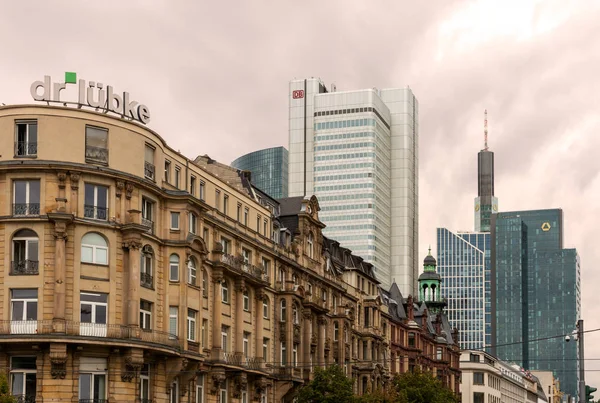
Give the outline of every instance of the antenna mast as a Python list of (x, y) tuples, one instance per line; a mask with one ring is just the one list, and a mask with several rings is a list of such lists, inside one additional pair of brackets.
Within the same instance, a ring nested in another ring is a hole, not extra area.
[(487, 112), (487, 108), (484, 113), (484, 151), (488, 151), (488, 127)]

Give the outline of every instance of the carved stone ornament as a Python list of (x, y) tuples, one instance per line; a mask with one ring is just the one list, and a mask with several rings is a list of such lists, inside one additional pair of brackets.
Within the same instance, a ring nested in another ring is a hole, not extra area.
[(54, 236), (57, 240), (61, 239), (66, 241), (67, 239), (67, 222), (61, 221), (57, 221), (55, 222), (54, 231)]
[(58, 185), (59, 189), (65, 189), (66, 187), (66, 182), (67, 176), (66, 172), (58, 172), (57, 176), (58, 178)]
[(125, 188), (125, 183), (126, 182), (117, 180), (116, 183), (116, 193), (115, 191), (116, 197), (120, 198), (122, 195), (122, 193)]
[(80, 172), (69, 172), (70, 176), (70, 182), (72, 191), (73, 190), (78, 190), (80, 177), (81, 176)]
[(123, 382), (131, 382), (136, 376), (136, 375), (140, 370), (143, 364), (143, 355), (138, 357), (132, 355), (130, 356), (126, 356), (124, 360), (124, 367), (121, 376)]
[(259, 402), (262, 394), (266, 393), (266, 390), (269, 385), (269, 383), (266, 377), (260, 377), (254, 381), (254, 389), (255, 387), (254, 400)]
[(50, 353), (51, 370), (50, 371), (53, 379), (65, 379), (66, 375), (66, 369), (67, 355), (58, 354)]
[(224, 372), (215, 372), (211, 374), (210, 391), (211, 395), (216, 395), (217, 393), (220, 389), (221, 385), (223, 385), (227, 378)]
[(134, 249), (138, 250), (142, 248), (142, 243), (140, 240), (134, 239), (131, 239), (123, 241), (123, 249)]
[(242, 391), (246, 391), (247, 389), (248, 382), (246, 373), (240, 373), (239, 375), (234, 378), (234, 385), (232, 393), (232, 397), (237, 399), (241, 398), (241, 393)]
[(126, 197), (128, 200), (131, 199), (134, 188), (134, 185), (131, 183), (127, 182), (126, 185)]

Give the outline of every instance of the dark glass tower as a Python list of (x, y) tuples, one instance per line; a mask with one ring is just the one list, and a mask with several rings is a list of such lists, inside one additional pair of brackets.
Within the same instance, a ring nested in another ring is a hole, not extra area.
[(232, 162), (231, 166), (238, 169), (251, 172), (251, 180), (254, 185), (270, 196), (276, 199), (288, 197), (288, 151), (283, 147), (275, 147), (256, 151), (242, 156)]
[(492, 265), (492, 326), (493, 354), (504, 360), (513, 361), (530, 370), (553, 370), (560, 380), (561, 389), (574, 397), (577, 393), (577, 343), (565, 343), (564, 337), (552, 337), (571, 333), (580, 315), (580, 273), (579, 258), (575, 249), (563, 249), (563, 215), (560, 209), (498, 213), (491, 216)]
[(480, 232), (490, 232), (490, 220), (491, 214), (498, 212), (498, 201), (494, 194), (494, 153), (489, 151), (487, 141), (487, 109), (485, 112), (485, 128), (484, 132), (485, 138), (484, 149), (478, 153), (478, 196), (475, 200), (475, 231)]

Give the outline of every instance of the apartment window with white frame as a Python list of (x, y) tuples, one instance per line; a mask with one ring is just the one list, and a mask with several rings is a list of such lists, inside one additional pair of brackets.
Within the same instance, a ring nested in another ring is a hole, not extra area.
[(151, 145), (146, 144), (145, 151), (144, 172), (144, 176), (148, 179), (155, 180), (155, 172), (154, 157), (155, 151), (154, 147), (150, 146)]
[(33, 334), (37, 333), (38, 303), (38, 289), (11, 289), (11, 334)]
[(169, 391), (169, 403), (179, 403), (179, 390), (178, 379), (175, 379), (172, 383), (170, 388)]
[(221, 346), (224, 352), (228, 352), (229, 350), (229, 343), (228, 345), (229, 337), (229, 332), (230, 328), (228, 326), (222, 325), (221, 334), (222, 340), (222, 346)]
[(248, 403), (248, 396), (247, 391), (242, 391), (241, 394), (241, 403)]
[(286, 300), (284, 299), (282, 299), (280, 303), (280, 321), (282, 322), (286, 322), (286, 315), (287, 317), (286, 310)]
[(178, 307), (176, 306), (170, 306), (169, 309), (169, 334), (173, 336), (177, 336), (178, 334)]
[(297, 367), (298, 361), (298, 345), (297, 343), (293, 343), (292, 356), (292, 365), (293, 367)]
[(179, 190), (180, 186), (181, 172), (181, 168), (178, 166), (176, 166), (175, 169), (175, 182), (174, 184)]
[(242, 248), (242, 257), (245, 264), (250, 264), (251, 262), (251, 251), (245, 248)]
[(192, 257), (191, 256), (188, 262), (188, 283), (191, 285), (196, 286), (197, 282), (197, 270), (195, 261), (196, 260)]
[(200, 181), (199, 196), (200, 200), (204, 201), (205, 199), (205, 183), (204, 181)]
[(15, 180), (13, 183), (13, 216), (31, 216), (40, 214), (40, 180)]
[(334, 322), (334, 336), (333, 341), (337, 342), (338, 341), (339, 333), (339, 326), (338, 322)]
[(87, 336), (106, 337), (108, 312), (108, 294), (87, 292), (80, 292), (80, 335)]
[(263, 222), (263, 234), (266, 238), (268, 235), (268, 230), (267, 232), (268, 226), (268, 221), (265, 219)]
[(265, 276), (270, 279), (270, 261), (264, 257), (262, 257), (261, 262), (262, 262), (262, 266), (264, 270)]
[(248, 226), (248, 219), (249, 213), (249, 209), (246, 207), (244, 210), (244, 225), (247, 226)]
[(11, 392), (13, 396), (19, 396), (19, 400), (14, 401), (35, 402), (37, 381), (37, 373), (36, 356), (12, 356), (10, 359), (10, 378)]
[(229, 303), (229, 293), (228, 282), (225, 280), (224, 280), (221, 285), (221, 290), (222, 302), (225, 303)]
[(268, 303), (266, 299), (264, 300), (263, 301), (263, 318), (268, 319), (269, 317), (269, 312)]
[(250, 300), (249, 293), (247, 289), (246, 288), (243, 292), (243, 310), (247, 312), (250, 311)]
[(190, 341), (195, 342), (196, 340), (196, 323), (197, 311), (188, 308), (187, 321), (187, 340)]
[(219, 403), (226, 403), (228, 402), (227, 397), (228, 399), (228, 392), (227, 394), (228, 387), (227, 389), (228, 383), (228, 382), (226, 379), (224, 383), (223, 381), (221, 388), (219, 392), (219, 396), (220, 398)]
[(172, 254), (169, 259), (169, 281), (178, 282), (179, 280), (179, 267), (180, 263), (179, 256), (176, 254)]
[(141, 403), (150, 403), (150, 373), (149, 364), (143, 364), (140, 373), (140, 395)]
[(84, 207), (84, 217), (87, 218), (106, 221), (109, 217), (108, 210), (108, 187), (106, 186), (87, 183), (85, 184)]
[(231, 241), (223, 237), (221, 237), (221, 244), (223, 252), (223, 253), (227, 255), (230, 254), (231, 248)]
[(283, 341), (281, 342), (280, 343), (280, 360), (281, 366), (283, 366), (287, 365), (286, 347), (286, 343), (287, 342)]
[(170, 229), (173, 230), (179, 230), (180, 228), (180, 213), (178, 212), (171, 212), (170, 215)]
[(164, 178), (165, 182), (170, 183), (171, 177), (170, 173), (171, 171), (171, 163), (169, 160), (165, 160), (164, 174)]
[(190, 213), (189, 216), (189, 232), (192, 234), (196, 234), (197, 230), (197, 218), (195, 214), (194, 213)]
[(107, 394), (107, 376), (106, 372), (107, 364), (106, 358), (85, 357), (80, 358), (79, 379), (79, 401), (92, 402), (104, 402)]
[(153, 264), (154, 256), (152, 247), (149, 245), (145, 245), (142, 249), (140, 254), (141, 258), (140, 269), (140, 280), (141, 286), (146, 288), (153, 289), (154, 287)]
[(33, 120), (28, 121), (16, 121), (16, 128), (15, 151), (15, 157), (31, 157), (37, 155), (37, 147), (38, 143), (37, 139), (38, 135), (38, 128), (37, 121)]
[(140, 302), (140, 328), (144, 330), (152, 330), (152, 303), (148, 301), (142, 300)]
[(202, 319), (201, 336), (201, 342), (203, 347), (207, 347), (208, 345), (207, 334), (208, 336), (208, 320), (206, 319)]
[(108, 265), (108, 245), (106, 239), (98, 233), (91, 232), (84, 235), (81, 240), (81, 263), (87, 263), (103, 265)]
[(246, 332), (244, 332), (243, 335), (243, 353), (244, 357), (248, 357), (250, 353), (250, 333)]
[(196, 385), (196, 403), (204, 403), (204, 389), (205, 379), (204, 374), (200, 374), (197, 378)]
[(142, 215), (141, 224), (148, 227), (148, 233), (154, 233), (154, 213), (153, 215), (154, 207), (154, 202), (142, 196)]
[(269, 362), (268, 358), (269, 354), (269, 339), (267, 338), (263, 338), (263, 347), (262, 345), (263, 351), (263, 361), (265, 362)]

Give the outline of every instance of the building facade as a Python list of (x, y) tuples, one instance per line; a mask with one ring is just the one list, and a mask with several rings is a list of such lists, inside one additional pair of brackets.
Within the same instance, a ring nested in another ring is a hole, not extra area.
[[(9, 378), (11, 393), (28, 402), (204, 402), (234, 403), (292, 401), (299, 387), (312, 378), (313, 368), (338, 362), (354, 380), (357, 393), (386, 385), (390, 373), (387, 310), (372, 294), (378, 294), (372, 266), (346, 251), (347, 262), (331, 255), (332, 245), (322, 234), (318, 200), (314, 197), (274, 206), (259, 199), (244, 173), (203, 156), (192, 162), (170, 148), (158, 134), (133, 122), (101, 113), (63, 107), (22, 105), (0, 107), (0, 132), (15, 134), (2, 137), (0, 164), (0, 236), (2, 240), (0, 274), (4, 285), (0, 290), (0, 366)], [(275, 220), (286, 224), (285, 237), (274, 243)], [(364, 288), (364, 279), (369, 280), (370, 294)]]
[(437, 237), (438, 270), (444, 282), (441, 295), (448, 301), (447, 313), (451, 324), (459, 329), (459, 343), (462, 349), (482, 350), (487, 346), (491, 346), (491, 264), (490, 260), (491, 252), (490, 233), (464, 232), (453, 232), (445, 228), (437, 228)]
[(476, 350), (463, 350), (461, 355), (460, 366), (462, 374), (461, 392), (463, 403), (530, 403), (547, 402), (547, 398), (541, 389), (538, 378), (516, 365), (505, 362), (485, 352)]
[(492, 255), (492, 337), (496, 355), (513, 361), (531, 370), (553, 370), (558, 377), (563, 391), (575, 397), (578, 383), (577, 348), (575, 343), (566, 343), (562, 337), (538, 340), (562, 334), (571, 334), (581, 313), (580, 304), (581, 298), (579, 258), (576, 249), (563, 249), (563, 214), (561, 209), (540, 210), (507, 212), (492, 215)]
[(372, 89), (331, 93), (319, 79), (291, 80), (289, 90), (289, 190), (290, 196), (317, 195), (322, 205), (322, 221), (327, 224), (326, 235), (336, 239), (375, 266), (376, 273), (384, 288), (388, 289), (395, 281), (405, 295), (414, 294), (417, 288), (418, 262), (418, 102), (410, 89)]
[[(491, 214), (498, 212), (498, 200), (494, 193), (494, 153), (490, 151), (487, 146), (487, 127), (486, 130), (486, 141), (485, 148), (478, 153), (478, 195), (475, 199), (474, 213), (475, 219), (475, 232), (490, 232), (490, 224)], [(486, 118), (486, 126), (487, 124), (487, 116)]]
[(276, 199), (288, 197), (288, 150), (283, 147), (275, 147), (256, 151), (244, 155), (232, 161), (231, 166), (238, 169), (251, 172), (251, 180), (254, 185), (270, 196)]

